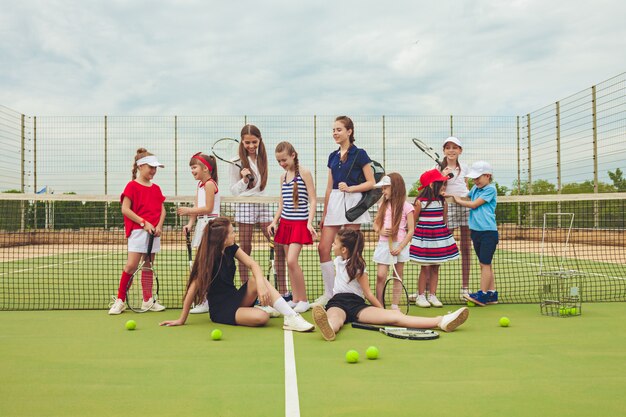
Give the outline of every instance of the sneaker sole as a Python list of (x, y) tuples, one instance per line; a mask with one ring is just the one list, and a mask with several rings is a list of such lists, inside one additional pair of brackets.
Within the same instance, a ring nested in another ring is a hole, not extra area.
[(313, 309), (312, 315), (315, 323), (322, 334), (323, 338), (328, 341), (332, 341), (335, 339), (336, 335), (329, 322), (326, 312), (324, 308), (320, 306), (314, 306)]
[(466, 321), (469, 315), (469, 310), (467, 307), (463, 307), (463, 309), (461, 313), (453, 320), (447, 325), (445, 332), (451, 332), (453, 331)]
[(299, 332), (309, 332), (313, 331), (315, 327), (312, 324), (310, 328), (304, 329), (293, 327), (292, 327), (288, 325), (283, 325), (283, 330), (289, 330)]
[(469, 295), (464, 295), (465, 300), (468, 301), (472, 302), (481, 307), (487, 305), (484, 303), (480, 302), (477, 300), (473, 298)]

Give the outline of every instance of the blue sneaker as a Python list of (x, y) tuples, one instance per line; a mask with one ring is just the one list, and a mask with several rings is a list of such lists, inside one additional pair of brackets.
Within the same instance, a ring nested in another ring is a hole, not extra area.
[(488, 302), (490, 299), (487, 293), (485, 293), (481, 290), (477, 291), (479, 292), (464, 295), (466, 300), (474, 303), (479, 306), (485, 306)]
[(293, 299), (292, 293), (289, 291), (284, 294), (282, 294), (282, 298), (286, 301), (292, 301)]
[(496, 291), (488, 291), (487, 293), (488, 299), (489, 301), (485, 304), (497, 304), (498, 302), (498, 292)]

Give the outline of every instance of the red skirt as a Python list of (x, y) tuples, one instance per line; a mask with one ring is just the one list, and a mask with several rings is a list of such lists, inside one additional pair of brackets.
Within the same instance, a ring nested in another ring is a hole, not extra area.
[(294, 243), (305, 245), (313, 244), (312, 236), (307, 227), (307, 220), (290, 220), (281, 218), (279, 225), (274, 238), (274, 241), (279, 244), (288, 245)]

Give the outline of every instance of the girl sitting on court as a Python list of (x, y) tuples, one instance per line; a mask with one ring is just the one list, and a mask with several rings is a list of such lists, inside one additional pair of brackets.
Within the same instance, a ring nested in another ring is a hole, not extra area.
[(278, 209), (271, 224), (267, 228), (268, 234), (274, 235), (274, 242), (284, 247), (291, 286), (293, 299), (289, 302), (294, 311), (301, 313), (308, 311), (310, 307), (306, 292), (304, 274), (299, 264), (299, 256), (303, 245), (311, 245), (316, 232), (312, 224), (315, 215), (316, 197), (313, 179), (309, 170), (300, 166), (297, 152), (291, 143), (283, 141), (278, 144), (275, 149), (275, 155), (279, 164), (286, 172), (281, 178), (281, 196)]
[[(313, 317), (324, 338), (329, 341), (334, 340), (337, 332), (341, 329), (344, 323), (357, 321), (364, 324), (387, 325), (416, 328), (432, 328), (437, 327), (446, 332), (452, 332), (468, 318), (469, 311), (466, 306), (446, 315), (429, 318), (404, 315), (400, 310), (386, 310), (370, 290), (368, 276), (362, 254), (364, 246), (364, 238), (361, 231), (350, 229), (340, 229), (333, 243), (333, 249), (336, 256), (334, 263), (336, 270), (336, 274), (333, 297), (329, 301), (325, 308), (320, 305), (313, 305)], [(368, 300), (372, 305), (367, 305), (364, 299)]]
[[(220, 198), (218, 184), (217, 164), (214, 157), (198, 152), (192, 156), (189, 163), (192, 175), (198, 182), (194, 207), (179, 207), (177, 213), (182, 216), (189, 216), (189, 221), (183, 228), (183, 234), (191, 233), (195, 222), (196, 224), (194, 235), (191, 243), (193, 248), (197, 249), (199, 247), (203, 234), (204, 229), (208, 223), (220, 215)], [(193, 307), (190, 311), (191, 314), (205, 313), (209, 311), (208, 301), (206, 299), (201, 303)]]
[[(235, 243), (235, 231), (229, 220), (224, 217), (218, 217), (207, 225), (191, 271), (180, 317), (176, 320), (164, 321), (159, 325), (176, 326), (185, 324), (191, 306), (194, 301), (198, 303), (207, 298), (210, 306), (209, 316), (213, 322), (232, 325), (255, 326), (264, 326), (271, 316), (282, 314), (284, 318), (283, 329), (305, 332), (313, 330), (314, 326), (293, 310), (263, 275), (259, 265)], [(236, 267), (235, 258), (251, 270), (253, 275), (238, 290), (234, 284)], [(254, 307), (257, 297), (263, 306)]]
[[(163, 203), (165, 199), (159, 186), (151, 182), (157, 171), (157, 167), (164, 167), (153, 154), (149, 153), (145, 148), (139, 148), (136, 153), (132, 171), (132, 179), (126, 186), (121, 196), (122, 212), (124, 220), (125, 234), (128, 241), (128, 250), (127, 261), (120, 279), (117, 296), (110, 307), (108, 314), (113, 315), (121, 314), (125, 309), (126, 293), (129, 281), (136, 270), (142, 257), (147, 251), (149, 238), (148, 233), (155, 235), (150, 262), (154, 262), (155, 254), (160, 251), (160, 238), (166, 213)], [(166, 308), (152, 299), (151, 289), (144, 288), (143, 300), (146, 310), (151, 303), (150, 311), (162, 311)], [(143, 276), (152, 273), (148, 271), (142, 271), (142, 282), (152, 282), (152, 276)]]
[[(383, 296), (383, 290), (388, 274), (390, 265), (394, 265), (399, 279), (403, 279), (404, 263), (409, 260), (409, 244), (413, 235), (415, 224), (413, 213), (415, 208), (406, 201), (406, 187), (402, 176), (396, 172), (383, 177), (374, 187), (382, 188), (383, 198), (374, 221), (373, 228), (379, 235), (379, 240), (372, 259), (377, 265), (376, 297), (382, 304)], [(391, 309), (397, 309), (397, 305), (392, 305)]]

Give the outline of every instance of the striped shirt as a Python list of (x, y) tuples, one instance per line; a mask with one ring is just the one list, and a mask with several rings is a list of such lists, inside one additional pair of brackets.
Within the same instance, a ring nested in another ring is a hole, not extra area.
[(429, 205), (427, 200), (420, 199), (419, 201), (422, 208), (415, 229), (410, 248), (410, 259), (419, 263), (426, 264), (438, 264), (459, 258), (459, 252), (456, 243), (448, 228), (443, 220), (443, 203), (439, 200), (431, 201)]
[[(282, 186), (282, 194), (283, 208), (281, 214), (281, 218), (289, 220), (308, 220), (309, 214), (308, 194), (304, 181), (300, 175), (288, 182), (283, 181)], [(298, 193), (298, 204), (297, 209), (294, 205), (293, 195), (294, 181), (297, 181)]]

